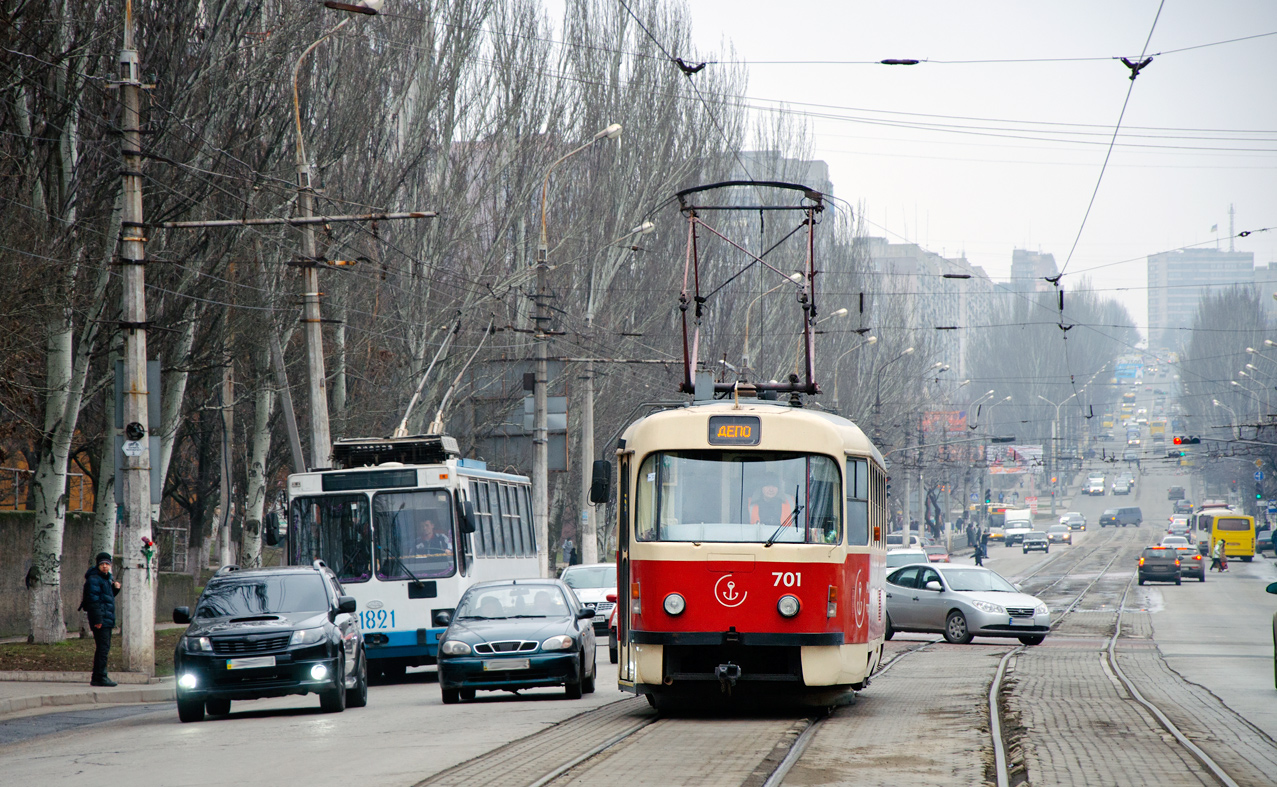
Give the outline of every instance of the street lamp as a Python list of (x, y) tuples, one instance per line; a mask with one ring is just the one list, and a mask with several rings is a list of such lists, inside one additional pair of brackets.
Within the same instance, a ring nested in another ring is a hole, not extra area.
[[(1057, 403), (1053, 402), (1042, 395), (1036, 397), (1055, 407), (1055, 416), (1051, 426), (1051, 447), (1052, 447), (1050, 472), (1053, 477), (1058, 476), (1058, 447), (1060, 415), (1060, 407), (1080, 394), (1080, 390)], [(1050, 513), (1053, 517), (1056, 512), (1055, 508), (1056, 502), (1056, 484), (1052, 482), (1051, 509)]]
[[(558, 165), (601, 140), (619, 138), (623, 128), (614, 122), (595, 134), (590, 140), (557, 159), (548, 168), (544, 176), (540, 205), (540, 235), (536, 259), (537, 292), (535, 318), (534, 430), (533, 475), (533, 516), (537, 534), (539, 576), (549, 577), (548, 519), (549, 515), (548, 485), (547, 362), (547, 338), (546, 327), (549, 317), (546, 301), (548, 265), (548, 240), (546, 210), (549, 178)], [(582, 555), (584, 561), (597, 562), (597, 548), (595, 536), (582, 533), (581, 540), (585, 542)], [(589, 561), (587, 550), (595, 553), (594, 561)]]
[(898, 355), (880, 365), (876, 371), (876, 390), (874, 408), (874, 419), (875, 441), (877, 441), (881, 432), (880, 420), (881, 398), (881, 387), (882, 371), (889, 365), (914, 352), (915, 348), (911, 346), (908, 347)]
[[(1237, 416), (1235, 411), (1230, 407), (1224, 404), (1217, 399), (1212, 400), (1214, 406), (1223, 408), (1229, 412), (1231, 417), (1230, 428), (1230, 432), (1235, 432), (1237, 429)], [(1239, 440), (1239, 432), (1234, 436)]]
[(876, 344), (878, 340), (876, 336), (870, 335), (861, 342), (850, 348), (839, 356), (835, 361), (833, 365), (834, 374), (833, 405), (835, 410), (839, 410), (838, 385), (838, 366), (842, 359), (851, 353), (865, 346)]
[[(579, 491), (580, 508), (582, 520), (580, 538), (582, 545), (582, 561), (588, 564), (598, 562), (596, 509), (589, 500), (589, 494), (594, 456), (594, 362), (592, 358), (586, 358), (581, 397), (581, 441), (580, 459), (581, 487)], [(592, 258), (585, 319), (587, 336), (591, 332), (596, 300), (593, 284), (594, 267)], [(612, 246), (636, 235), (646, 235), (654, 232), (655, 226), (651, 221), (645, 221), (607, 244)]]
[[(328, 467), (331, 454), (331, 438), (328, 405), (325, 381), (326, 375), (323, 351), (317, 252), (313, 224), (305, 222), (301, 225), (302, 237), (303, 303), (308, 362), (311, 440), (311, 470)], [(299, 76), (304, 59), (323, 42), (345, 27), (355, 17), (347, 17), (307, 47), (295, 62), (293, 77), (293, 94), (296, 141), (296, 172), (298, 192), (298, 211), (301, 219), (313, 218), (314, 200), (310, 167), (305, 149), (299, 102)], [(329, 7), (356, 13), (376, 15), (383, 0), (365, 0), (355, 4), (335, 3)]]
[(783, 287), (787, 284), (800, 284), (803, 278), (803, 273), (795, 272), (787, 277), (785, 281), (757, 296), (752, 300), (747, 307), (745, 318), (745, 332), (742, 359), (742, 369), (747, 372), (750, 368), (750, 319), (754, 305), (765, 296)]

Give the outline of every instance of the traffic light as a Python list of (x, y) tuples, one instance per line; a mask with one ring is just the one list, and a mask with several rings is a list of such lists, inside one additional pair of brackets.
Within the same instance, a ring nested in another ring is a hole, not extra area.
[(1257, 481), (1255, 484), (1255, 500), (1262, 500), (1263, 496), (1262, 483)]
[(1178, 459), (1183, 457), (1188, 453), (1182, 450), (1168, 450), (1167, 455), (1168, 458)]
[(985, 489), (984, 501), (987, 505), (992, 502), (992, 498), (991, 489)]
[(1200, 437), (1194, 436), (1175, 436), (1173, 439), (1173, 445), (1196, 445), (1201, 443)]

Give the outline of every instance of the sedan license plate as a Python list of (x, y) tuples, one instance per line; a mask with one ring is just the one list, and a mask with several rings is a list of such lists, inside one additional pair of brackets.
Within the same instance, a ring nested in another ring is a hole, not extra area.
[(260, 657), (250, 657), (244, 658), (228, 659), (226, 665), (228, 670), (271, 667), (276, 666), (276, 656), (262, 656)]
[(1009, 625), (1016, 626), (1016, 625), (1029, 626), (1033, 625), (1035, 619), (1031, 617), (1018, 618), (1014, 617), (1009, 617)]
[(530, 668), (530, 659), (503, 659), (501, 660), (488, 660), (484, 662), (484, 671), (500, 671), (525, 670)]

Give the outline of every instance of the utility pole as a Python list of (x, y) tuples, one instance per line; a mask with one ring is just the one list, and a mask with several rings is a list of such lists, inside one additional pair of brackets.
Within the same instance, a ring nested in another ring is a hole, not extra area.
[(548, 312), (546, 308), (548, 267), (547, 263), (548, 247), (543, 223), (541, 243), (538, 248), (536, 264), (536, 298), (534, 318), (535, 364), (534, 370), (533, 489), (533, 515), (538, 545), (538, 563), (539, 575), (544, 578), (549, 576), (549, 557), (551, 546), (548, 542), (548, 520), (549, 512), (548, 489), (548, 457), (547, 346)]
[[(126, 440), (149, 444), (147, 373), (147, 314), (145, 300), (145, 228), (143, 220), (140, 96), (140, 57), (134, 46), (134, 21), (130, 0), (125, 0), (123, 45), (120, 55), (120, 87), (123, 106), (121, 121), (123, 165), (122, 174), (124, 200), (119, 260), (122, 278), (121, 299), (121, 325), (125, 329), (123, 411)], [(144, 541), (152, 539), (150, 473), (150, 450), (142, 450), (137, 456), (121, 456), (124, 511), (122, 526), (122, 554), (120, 559), (122, 648), (125, 671), (154, 674), (154, 646), (155, 572), (142, 552)]]
[[(595, 506), (589, 502), (589, 494), (594, 456), (594, 361), (591, 359), (586, 361), (582, 380), (583, 384), (581, 420), (582, 435), (580, 456), (581, 476), (580, 502), (581, 520), (580, 540), (582, 545), (582, 563), (589, 564), (598, 562), (597, 525)], [(587, 334), (589, 331), (591, 320), (587, 316)]]

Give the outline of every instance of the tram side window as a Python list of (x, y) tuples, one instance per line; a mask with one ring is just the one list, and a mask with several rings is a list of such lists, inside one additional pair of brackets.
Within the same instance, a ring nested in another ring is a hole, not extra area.
[(290, 562), (295, 565), (308, 565), (316, 559), (323, 560), (344, 583), (369, 581), (371, 574), (371, 538), (368, 499), (362, 494), (298, 498), (293, 501), (290, 511), (289, 536)]
[(868, 463), (863, 459), (848, 458), (846, 463), (847, 505), (847, 544), (854, 546), (865, 546), (869, 544), (869, 507), (868, 498), (869, 480)]

